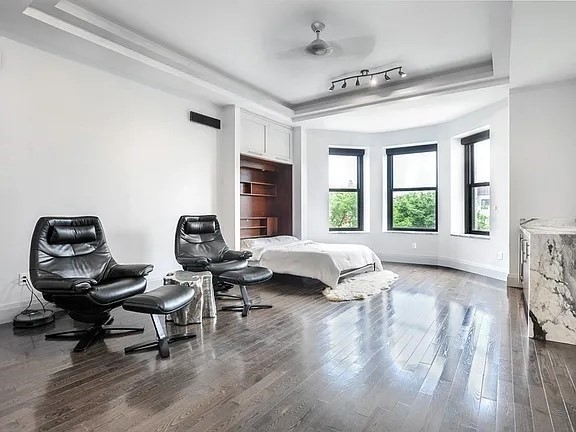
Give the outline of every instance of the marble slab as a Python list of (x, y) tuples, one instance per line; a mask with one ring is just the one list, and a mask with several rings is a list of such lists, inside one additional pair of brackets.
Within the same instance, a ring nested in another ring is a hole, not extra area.
[(542, 234), (550, 233), (551, 234), (576, 234), (576, 218), (534, 218), (532, 219), (525, 220), (520, 223), (520, 228), (529, 233)]
[(548, 220), (531, 220), (527, 227), (525, 223), (522, 227), (528, 234), (529, 247), (527, 255), (529, 274), (525, 276), (528, 280), (528, 293), (526, 297), (528, 302), (528, 314), (531, 322), (530, 329), (530, 336), (537, 339), (572, 344), (576, 346), (576, 220), (572, 219)]

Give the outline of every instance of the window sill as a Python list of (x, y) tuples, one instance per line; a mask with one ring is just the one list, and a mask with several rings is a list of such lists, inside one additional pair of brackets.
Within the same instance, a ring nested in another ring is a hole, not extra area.
[(353, 231), (329, 231), (329, 234), (367, 234), (371, 232), (363, 230), (361, 231), (356, 230), (351, 230)]
[(466, 234), (450, 234), (450, 236), (455, 237), (470, 238), (475, 239), (490, 240), (490, 236), (488, 235), (467, 234)]
[(412, 234), (425, 235), (438, 235), (438, 232), (426, 231), (410, 231), (390, 230), (386, 230), (382, 231), (385, 233), (396, 234), (407, 234), (414, 235)]

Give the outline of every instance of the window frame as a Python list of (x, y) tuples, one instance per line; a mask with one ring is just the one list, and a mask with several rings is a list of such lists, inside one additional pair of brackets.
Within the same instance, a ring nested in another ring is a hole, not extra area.
[[(490, 182), (475, 182), (474, 175), (474, 144), (485, 141), (490, 139), (490, 129), (462, 138), (461, 143), (464, 147), (464, 222), (465, 234), (485, 236), (490, 236), (490, 230), (486, 231), (478, 230), (473, 229), (474, 216), (473, 189), (481, 187), (490, 187)], [(493, 191), (490, 189), (490, 197)], [(489, 210), (491, 216), (491, 204)]]
[[(334, 228), (329, 226), (329, 230), (330, 232), (363, 231), (364, 229), (364, 170), (363, 172), (365, 151), (364, 149), (329, 147), (329, 156), (352, 156), (356, 157), (357, 171), (356, 188), (329, 188), (329, 197), (331, 192), (356, 192), (358, 205), (357, 212), (358, 227), (350, 227)], [(329, 225), (330, 225), (330, 220), (328, 220)]]
[[(438, 147), (437, 143), (428, 144), (402, 147), (386, 148), (387, 164), (387, 227), (388, 231), (421, 232), (438, 232), (438, 203), (439, 199), (438, 192)], [(409, 192), (429, 191), (435, 191), (436, 200), (435, 205), (435, 228), (393, 227), (393, 192)], [(436, 187), (430, 187), (400, 188), (394, 188), (393, 181), (393, 157), (399, 155), (421, 153), (427, 152), (435, 152), (436, 174)]]

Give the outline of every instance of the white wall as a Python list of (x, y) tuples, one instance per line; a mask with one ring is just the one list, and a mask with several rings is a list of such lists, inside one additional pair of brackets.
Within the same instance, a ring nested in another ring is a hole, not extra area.
[[(337, 243), (359, 243), (369, 245), (383, 260), (445, 265), (505, 280), (508, 270), (507, 248), (508, 244), (508, 102), (503, 102), (442, 125), (385, 133), (359, 133), (317, 130), (309, 130), (307, 137), (307, 174), (308, 193), (306, 206), (307, 212), (308, 238), (317, 241)], [(385, 147), (428, 142), (438, 142), (439, 174), (439, 233), (405, 233), (385, 231), (386, 176), (384, 163)], [(498, 211), (492, 214), (493, 229), (489, 239), (481, 239), (451, 236), (451, 150), (452, 138), (484, 126), (489, 126), (491, 130), (491, 167), (492, 203), (497, 205)], [(365, 165), (368, 169), (367, 180), (369, 187), (366, 198), (369, 202), (368, 222), (370, 227), (363, 233), (330, 233), (328, 227), (328, 150), (330, 146), (361, 147), (367, 149)], [(497, 260), (497, 254), (500, 250), (504, 253), (503, 260)]]
[[(385, 223), (383, 212), (385, 197), (383, 162), (384, 153), (383, 146), (414, 143), (437, 140), (438, 127), (427, 127), (418, 129), (381, 134), (313, 130), (309, 130), (307, 138), (308, 196), (307, 195), (308, 239), (325, 242), (354, 243), (366, 244), (385, 259), (400, 260), (409, 255), (413, 261), (426, 261), (437, 255), (438, 242), (435, 234), (406, 234), (383, 232), (382, 228)], [(369, 207), (365, 212), (365, 224), (369, 225), (364, 233), (337, 233), (329, 231), (328, 216), (328, 152), (330, 146), (353, 147), (361, 147), (367, 150), (365, 156), (365, 186), (369, 188), (365, 201)], [(417, 242), (417, 249), (413, 251), (412, 246), (413, 241)]]
[(543, 86), (510, 90), (510, 242), (511, 258), (510, 275), (513, 283), (517, 280), (518, 268), (518, 226), (520, 218), (543, 217), (576, 217), (576, 195), (573, 190), (576, 183), (576, 80)]
[(28, 292), (17, 284), (17, 272), (27, 272), (30, 237), (36, 220), (42, 215), (96, 215), (101, 218), (114, 256), (120, 262), (151, 263), (155, 265), (152, 281), (178, 267), (173, 255), (174, 231), (178, 216), (184, 213), (216, 212), (216, 167), (218, 136), (217, 130), (188, 122), (188, 110), (219, 116), (217, 106), (199, 101), (187, 101), (119, 77), (60, 58), (0, 37), (2, 60), (0, 72), (0, 200), (2, 207), (0, 266), (0, 320), (9, 319), (28, 298)]
[[(440, 214), (444, 216), (440, 221), (439, 249), (438, 253), (439, 263), (458, 268), (502, 279), (506, 278), (509, 265), (508, 239), (509, 235), (509, 113), (507, 100), (450, 122), (442, 126), (439, 145), (445, 154), (439, 159), (439, 188), (450, 193), (440, 203)], [(456, 145), (461, 149), (461, 144), (452, 138), (486, 127), (490, 128), (491, 224), (489, 239), (482, 238), (454, 236), (449, 234), (457, 232), (451, 224), (452, 220), (462, 222), (454, 224), (463, 232), (463, 169), (463, 150), (459, 155), (454, 151), (448, 151)], [(502, 259), (498, 258), (498, 252), (502, 252)], [(446, 172), (450, 175), (441, 175)], [(452, 172), (451, 167), (456, 168)]]

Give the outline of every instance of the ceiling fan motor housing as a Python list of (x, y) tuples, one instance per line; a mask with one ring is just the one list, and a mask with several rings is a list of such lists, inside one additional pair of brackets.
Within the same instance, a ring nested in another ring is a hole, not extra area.
[(326, 42), (320, 38), (320, 32), (325, 28), (325, 24), (318, 21), (312, 22), (311, 28), (316, 34), (316, 39), (309, 44), (306, 48), (306, 52), (313, 55), (318, 56), (322, 56), (330, 54), (332, 51), (332, 47)]
[(332, 52), (332, 48), (324, 41), (321, 39), (317, 39), (312, 42), (306, 47), (306, 51), (310, 54), (318, 56), (328, 55)]

